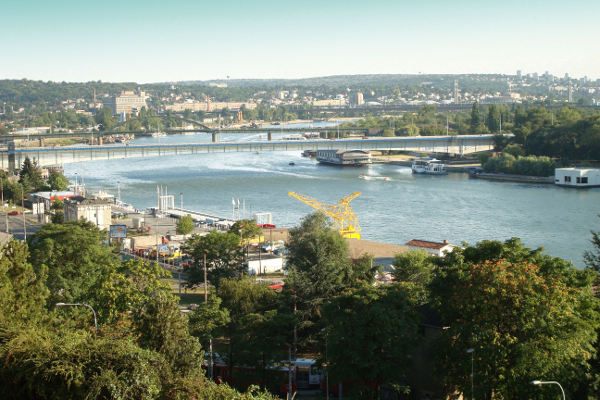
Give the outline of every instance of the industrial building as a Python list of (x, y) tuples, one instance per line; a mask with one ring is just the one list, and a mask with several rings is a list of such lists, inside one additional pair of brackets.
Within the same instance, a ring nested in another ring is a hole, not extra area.
[(145, 92), (138, 89), (137, 94), (132, 91), (122, 91), (120, 95), (109, 97), (104, 102), (104, 107), (109, 107), (113, 110), (113, 114), (116, 115), (124, 113), (127, 114), (132, 114), (133, 112), (141, 110), (142, 107), (147, 107)]

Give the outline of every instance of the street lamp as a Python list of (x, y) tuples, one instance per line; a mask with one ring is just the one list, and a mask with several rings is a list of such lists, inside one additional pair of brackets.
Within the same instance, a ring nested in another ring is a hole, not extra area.
[(321, 332), (325, 332), (326, 338), (326, 362), (327, 366), (325, 367), (326, 375), (326, 390), (327, 400), (329, 400), (329, 389), (328, 370), (328, 341), (327, 328), (323, 328), (322, 330), (321, 328)]
[(473, 360), (473, 356), (474, 350), (475, 349), (471, 348), (467, 350), (468, 351), (466, 352), (471, 354), (471, 362), (472, 366), (471, 377), (472, 395), (472, 400), (473, 400), (474, 396), (474, 370), (473, 366), (474, 366)]
[(57, 303), (54, 305), (58, 307), (69, 306), (84, 306), (89, 308), (92, 312), (94, 317), (95, 335), (96, 337), (97, 335), (97, 319), (95, 311), (92, 307), (87, 304), (83, 303)]
[(531, 385), (535, 385), (554, 384), (558, 385), (560, 387), (562, 394), (563, 400), (566, 400), (564, 391), (562, 387), (558, 382), (554, 381), (545, 381), (535, 380), (530, 382)]
[(183, 194), (184, 193), (180, 192), (180, 204), (181, 202), (180, 207), (182, 211), (183, 209)]

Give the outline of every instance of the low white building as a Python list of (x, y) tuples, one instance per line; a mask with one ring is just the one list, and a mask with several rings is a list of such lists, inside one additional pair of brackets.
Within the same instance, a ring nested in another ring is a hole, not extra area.
[(425, 250), (429, 254), (440, 256), (444, 256), (446, 252), (447, 253), (452, 252), (456, 245), (450, 244), (445, 240), (441, 243), (414, 239), (404, 244), (411, 250)]
[(247, 259), (248, 263), (248, 273), (252, 275), (270, 273), (283, 270), (283, 257), (271, 254), (261, 254), (261, 258), (257, 255), (252, 255)]
[(600, 169), (596, 168), (557, 168), (555, 171), (555, 184), (560, 186), (569, 187), (587, 188), (594, 187), (600, 187)]
[(105, 229), (108, 230), (111, 224), (111, 203), (104, 200), (87, 198), (80, 196), (75, 196), (64, 200), (64, 221), (76, 221), (81, 219), (85, 219), (93, 223), (101, 230)]

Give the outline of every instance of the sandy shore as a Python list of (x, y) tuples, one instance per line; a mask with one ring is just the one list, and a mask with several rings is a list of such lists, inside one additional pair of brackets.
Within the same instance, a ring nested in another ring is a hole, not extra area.
[[(377, 258), (390, 257), (394, 257), (396, 254), (408, 251), (406, 246), (363, 240), (353, 239), (346, 239), (350, 248), (350, 254), (352, 258), (357, 258), (366, 253), (370, 254)], [(287, 243), (288, 237), (288, 228), (278, 228), (274, 229), (263, 229), (263, 234), (266, 240), (282, 240)]]

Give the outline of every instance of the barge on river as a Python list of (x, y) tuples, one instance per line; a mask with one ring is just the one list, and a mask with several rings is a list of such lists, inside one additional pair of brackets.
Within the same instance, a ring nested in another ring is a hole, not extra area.
[(368, 151), (360, 150), (317, 150), (316, 155), (318, 162), (337, 165), (344, 165), (361, 166), (372, 163), (371, 155)]

